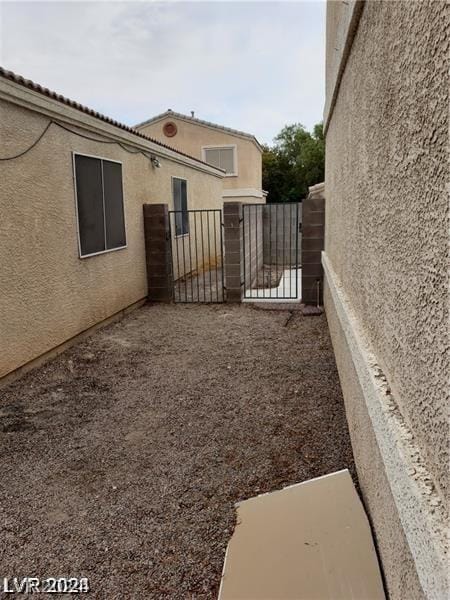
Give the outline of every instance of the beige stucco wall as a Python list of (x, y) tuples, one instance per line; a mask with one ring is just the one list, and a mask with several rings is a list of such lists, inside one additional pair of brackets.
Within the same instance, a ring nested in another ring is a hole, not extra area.
[[(390, 394), (408, 432), (410, 448), (396, 471), (403, 470), (407, 487), (427, 483), (437, 508), (446, 505), (448, 490), (448, 375), (450, 371), (448, 348), (448, 198), (446, 193), (448, 134), (448, 94), (447, 61), (449, 44), (447, 8), (444, 2), (385, 2), (365, 2), (328, 126), (326, 138), (326, 256), (335, 274), (337, 286), (346, 294), (354, 323), (359, 323), (376, 362), (385, 374)], [(441, 515), (422, 498), (424, 510), (415, 517), (398, 492), (394, 493), (394, 505), (383, 510), (398, 482), (378, 471), (389, 471), (389, 456), (378, 453), (370, 431), (375, 427), (362, 408), (358, 417), (355, 406), (364, 395), (348, 362), (348, 350), (340, 337), (333, 299), (326, 295), (326, 308), (337, 356), (361, 485), (374, 525), (392, 598), (420, 597), (416, 572), (427, 597), (441, 598), (445, 575), (440, 564), (426, 567), (427, 543), (443, 550), (434, 533), (443, 526)], [(328, 34), (338, 31), (339, 11), (331, 1), (328, 11), (330, 22)], [(418, 473), (407, 465), (409, 454), (420, 457), (423, 470)], [(336, 67), (327, 72), (327, 96), (332, 93)], [(401, 527), (409, 535), (397, 537), (401, 548), (393, 545), (391, 533)], [(333, 48), (336, 42), (329, 37), (326, 47)], [(403, 566), (395, 555), (406, 556)], [(423, 531), (415, 538), (414, 529)], [(405, 595), (403, 585), (412, 592)]]
[[(224, 190), (253, 189), (262, 192), (262, 152), (252, 140), (212, 128), (170, 116), (138, 128), (140, 131), (155, 139), (198, 158), (202, 159), (202, 146), (215, 145), (235, 145), (237, 149), (238, 176), (226, 176), (223, 180)], [(175, 122), (178, 130), (176, 136), (168, 138), (164, 135), (163, 128), (166, 122)], [(256, 198), (252, 199), (247, 196), (228, 198), (234, 201), (243, 201), (262, 202), (263, 198)]]
[(399, 599), (418, 600), (424, 597), (409, 547), (403, 530), (385, 471), (383, 462), (370, 419), (364, 401), (364, 391), (360, 385), (346, 340), (330, 295), (328, 285), (325, 284), (324, 297), (327, 317), (342, 388), (353, 451), (356, 461), (359, 482), (364, 504), (372, 525), (375, 540), (390, 597)]
[(325, 54), (326, 62), (326, 73), (325, 90), (328, 103), (332, 96), (338, 69), (339, 61), (342, 56), (343, 46), (342, 39), (343, 35), (340, 31), (345, 31), (345, 23), (343, 23), (343, 15), (348, 13), (346, 5), (342, 2), (327, 2), (326, 17), (326, 50)]
[(324, 132), (326, 132), (334, 104), (335, 98), (338, 91), (338, 83), (345, 65), (346, 58), (348, 57), (353, 39), (364, 4), (364, 0), (346, 0), (345, 2), (335, 0), (327, 2), (326, 15), (326, 74), (325, 87), (326, 97), (324, 111)]
[[(142, 204), (167, 202), (172, 207), (171, 175), (187, 179), (189, 208), (220, 208), (222, 204), (222, 178), (160, 156), (161, 168), (154, 169), (146, 157), (130, 154), (115, 144), (105, 144), (84, 140), (53, 125), (34, 149), (22, 158), (0, 163), (0, 341), (0, 377), (60, 344), (84, 330), (146, 296), (147, 288), (142, 208)], [(122, 161), (127, 248), (83, 259), (79, 258), (78, 249), (72, 159), (72, 151)], [(49, 117), (0, 99), (0, 136), (2, 157), (14, 154), (30, 145), (45, 128)], [(54, 108), (65, 118), (74, 111), (54, 102)], [(100, 135), (87, 128), (82, 131), (89, 135)], [(38, 102), (52, 104), (50, 100), (37, 98)]]

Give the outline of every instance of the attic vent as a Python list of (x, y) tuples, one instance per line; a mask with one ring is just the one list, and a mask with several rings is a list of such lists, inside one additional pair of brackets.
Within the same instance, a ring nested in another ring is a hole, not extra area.
[(172, 137), (176, 135), (177, 131), (177, 127), (175, 123), (173, 122), (168, 122), (164, 124), (163, 128), (163, 132), (166, 137)]

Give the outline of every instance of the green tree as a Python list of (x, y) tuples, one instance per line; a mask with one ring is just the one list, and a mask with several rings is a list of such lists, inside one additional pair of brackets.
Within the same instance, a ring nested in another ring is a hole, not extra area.
[(289, 202), (301, 200), (307, 196), (309, 186), (322, 182), (324, 178), (324, 168), (325, 148), (322, 122), (314, 126), (312, 133), (307, 131), (301, 124), (286, 125), (276, 137), (273, 146), (264, 146), (262, 159), (263, 171), (263, 188), (269, 192), (268, 202)]

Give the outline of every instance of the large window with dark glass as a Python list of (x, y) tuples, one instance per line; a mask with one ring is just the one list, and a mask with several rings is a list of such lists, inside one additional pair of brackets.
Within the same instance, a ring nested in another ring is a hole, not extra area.
[(126, 238), (123, 201), (122, 168), (121, 163), (96, 157), (74, 154), (74, 160), (80, 255), (82, 257), (126, 247)]
[(189, 233), (189, 215), (187, 207), (187, 182), (183, 179), (173, 177), (172, 180), (174, 209), (175, 213), (175, 236), (185, 235)]

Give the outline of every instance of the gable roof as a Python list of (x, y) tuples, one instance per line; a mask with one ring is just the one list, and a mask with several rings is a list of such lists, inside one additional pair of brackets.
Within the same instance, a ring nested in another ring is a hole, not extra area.
[(253, 141), (258, 148), (262, 151), (262, 147), (254, 135), (228, 127), (220, 125), (191, 116), (176, 112), (170, 109), (160, 114), (134, 126), (137, 129), (153, 123), (155, 123), (165, 118), (170, 117), (192, 123), (218, 130), (232, 134)]
[[(131, 127), (117, 121), (64, 96), (11, 71), (7, 70), (0, 66), (0, 78), (9, 80), (24, 87), (48, 97), (78, 110), (82, 112), (139, 137), (159, 146), (176, 153), (189, 159), (195, 161), (211, 168), (211, 165), (200, 159), (185, 153), (173, 147), (148, 136)], [(223, 172), (222, 169), (214, 167), (218, 172)]]

